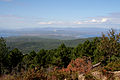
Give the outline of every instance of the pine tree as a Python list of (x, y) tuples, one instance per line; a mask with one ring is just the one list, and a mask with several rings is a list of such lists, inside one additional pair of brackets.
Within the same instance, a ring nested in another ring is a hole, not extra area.
[(5, 61), (8, 53), (8, 49), (6, 45), (6, 40), (5, 42), (4, 38), (1, 37), (0, 40), (0, 76), (2, 74), (4, 70), (3, 70), (5, 65), (4, 64)]

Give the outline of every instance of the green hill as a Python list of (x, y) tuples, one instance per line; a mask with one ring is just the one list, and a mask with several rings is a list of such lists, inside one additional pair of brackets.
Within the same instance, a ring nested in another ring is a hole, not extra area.
[(26, 37), (22, 36), (20, 37), (10, 37), (6, 38), (7, 46), (11, 48), (10, 49), (16, 48), (20, 49), (23, 53), (27, 53), (33, 50), (38, 51), (41, 49), (54, 49), (58, 47), (61, 43), (63, 43), (67, 46), (70, 47), (74, 47), (80, 43), (82, 43), (87, 40), (91, 40), (94, 38), (87, 38), (81, 39), (69, 40), (65, 40), (51, 39), (44, 38), (38, 37), (32, 37), (28, 36)]

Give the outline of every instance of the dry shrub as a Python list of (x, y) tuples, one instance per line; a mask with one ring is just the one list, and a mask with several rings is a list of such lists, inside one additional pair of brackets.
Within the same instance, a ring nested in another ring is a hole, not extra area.
[(90, 58), (84, 57), (82, 58), (78, 58), (74, 60), (71, 61), (67, 67), (68, 68), (64, 68), (59, 71), (72, 72), (78, 72), (79, 74), (86, 73), (90, 72), (90, 71), (92, 68), (92, 66)]
[(107, 80), (114, 80), (113, 73), (111, 73), (105, 69), (102, 70), (103, 75), (107, 77)]
[(21, 74), (7, 75), (3, 78), (1, 79), (4, 80), (47, 80), (47, 74), (44, 73), (43, 70), (37, 70), (37, 71), (33, 69), (31, 69), (26, 72), (21, 72)]
[(50, 73), (48, 77), (48, 80), (65, 80), (63, 79), (72, 80), (77, 80), (78, 78), (78, 73), (76, 72), (66, 72), (57, 70), (55, 71)]
[(37, 70), (37, 71), (33, 69), (32, 69), (28, 71), (24, 74), (23, 75), (24, 79), (22, 80), (42, 80), (40, 79), (45, 80), (47, 79), (47, 75), (44, 71), (43, 73), (43, 70)]
[(54, 71), (51, 75), (51, 77), (54, 77), (52, 78), (51, 79), (51, 80), (60, 79), (61, 80), (66, 79), (70, 80), (74, 80), (78, 79), (78, 75), (81, 74), (85, 74), (89, 73), (92, 68), (91, 59), (87, 57), (82, 57), (84, 58), (78, 58), (74, 60), (71, 60), (71, 61), (67, 67), (67, 68), (58, 69), (55, 67)]
[(89, 73), (90, 74), (86, 74), (85, 77), (86, 80), (97, 80), (93, 75)]

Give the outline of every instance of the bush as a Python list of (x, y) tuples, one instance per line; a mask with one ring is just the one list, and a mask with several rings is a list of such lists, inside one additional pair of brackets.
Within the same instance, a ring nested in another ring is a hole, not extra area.
[(53, 72), (52, 72), (48, 75), (48, 77), (49, 75), (48, 80), (65, 80), (63, 79), (72, 80), (77, 80), (78, 78), (78, 73), (76, 72), (66, 72), (57, 70)]
[(90, 74), (86, 74), (85, 77), (86, 80), (97, 80), (93, 75), (89, 73)]
[(106, 65), (105, 68), (108, 72), (109, 71), (119, 71), (120, 69), (120, 59), (118, 60), (117, 61), (108, 63), (107, 67)]
[(82, 57), (84, 58), (78, 58), (74, 60), (71, 60), (71, 61), (67, 67), (66, 69), (62, 69), (62, 70), (68, 72), (66, 71), (79, 72), (80, 74), (83, 73), (88, 73), (91, 69), (92, 68), (91, 59), (86, 57)]

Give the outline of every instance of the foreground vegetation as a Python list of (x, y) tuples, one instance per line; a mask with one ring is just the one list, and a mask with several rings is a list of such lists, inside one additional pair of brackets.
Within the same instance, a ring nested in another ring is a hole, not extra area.
[[(7, 80), (9, 79), (12, 80), (18, 79), (16, 80), (42, 80), (40, 79), (47, 80), (61, 80), (65, 79), (72, 80), (76, 80), (78, 79), (78, 75), (83, 74), (84, 74), (86, 79), (88, 80), (93, 79), (91, 80), (96, 80), (95, 77), (92, 76), (90, 72), (93, 70), (93, 65), (97, 63), (100, 63), (99, 67), (102, 69), (100, 69), (105, 75), (107, 72), (108, 71), (119, 71), (120, 69), (120, 34), (116, 34), (113, 30), (109, 31), (107, 36), (106, 37), (104, 33), (101, 38), (95, 38), (95, 39), (91, 41), (87, 40), (83, 43), (81, 43), (76, 47), (66, 47), (66, 45), (65, 44), (61, 44), (57, 49), (53, 49), (47, 50), (42, 49), (38, 52), (32, 51), (28, 54), (23, 54), (16, 48), (12, 50), (10, 50), (7, 48), (5, 40), (2, 37), (0, 40), (0, 75), (4, 77), (2, 78)], [(109, 76), (107, 77), (112, 79), (110, 80), (113, 80), (114, 79)]]

